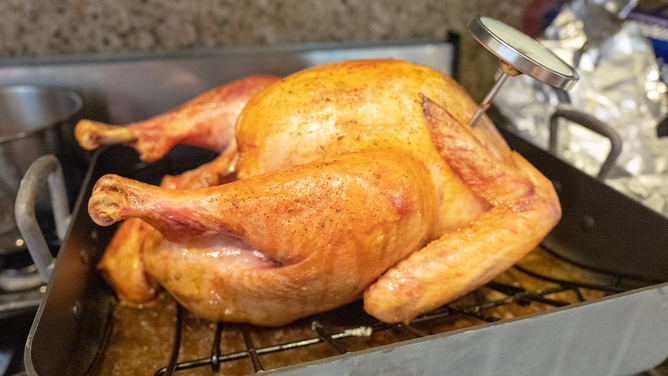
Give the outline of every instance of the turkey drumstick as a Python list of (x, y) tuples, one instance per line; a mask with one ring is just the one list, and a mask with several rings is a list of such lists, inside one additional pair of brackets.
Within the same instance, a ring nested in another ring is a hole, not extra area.
[(222, 152), (234, 137), (234, 125), (239, 115), (251, 96), (277, 81), (279, 77), (258, 75), (245, 78), (209, 91), (173, 110), (144, 121), (122, 126), (116, 126), (90, 120), (80, 120), (75, 129), (75, 135), (80, 145), (87, 150), (93, 150), (103, 144), (125, 144), (134, 147), (139, 153), (142, 160), (150, 162), (161, 158), (177, 143), (184, 143)]
[[(159, 233), (150, 225), (138, 218), (129, 218), (120, 224), (97, 266), (105, 279), (114, 289), (122, 304), (131, 305), (145, 304), (154, 300), (163, 289), (150, 274), (146, 273), (142, 256), (142, 248), (151, 248), (157, 240)], [(171, 189), (190, 189), (203, 188), (220, 184), (232, 177), (237, 157), (236, 142), (233, 140), (228, 149), (213, 161), (178, 176), (164, 176), (160, 187)]]

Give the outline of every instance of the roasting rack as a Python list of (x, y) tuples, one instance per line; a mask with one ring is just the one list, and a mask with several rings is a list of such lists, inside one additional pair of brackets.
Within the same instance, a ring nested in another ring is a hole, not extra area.
[[(556, 285), (534, 291), (510, 284), (492, 281), (486, 284), (485, 288), (501, 293), (504, 297), (470, 305), (460, 306), (453, 303), (447, 304), (417, 317), (409, 324), (397, 323), (389, 324), (367, 317), (371, 322), (363, 327), (333, 331), (329, 330), (315, 319), (311, 323), (312, 337), (265, 347), (257, 347), (251, 336), (252, 326), (244, 324), (217, 323), (215, 334), (210, 356), (179, 362), (177, 360), (181, 344), (185, 309), (177, 303), (172, 354), (168, 365), (157, 370), (154, 376), (170, 376), (180, 371), (209, 366), (214, 374), (220, 372), (221, 364), (246, 358), (252, 367), (252, 373), (267, 371), (260, 357), (267, 354), (273, 354), (323, 343), (327, 344), (334, 354), (346, 354), (351, 352), (342, 340), (355, 336), (370, 336), (374, 333), (393, 330), (401, 332), (406, 338), (413, 339), (430, 336), (418, 327), (440, 320), (465, 316), (482, 323), (493, 323), (504, 319), (488, 313), (491, 309), (515, 304), (524, 307), (538, 302), (550, 307), (562, 307), (587, 300), (580, 291), (584, 289), (601, 292), (607, 296), (624, 292), (649, 284), (645, 282), (608, 274), (606, 283), (595, 283), (565, 280), (537, 273), (519, 265), (512, 268), (528, 277)], [(229, 330), (231, 326), (240, 332), (246, 346), (245, 350), (222, 354), (220, 350), (221, 336), (224, 326)], [(575, 302), (550, 298), (549, 295), (571, 291), (576, 295)]]

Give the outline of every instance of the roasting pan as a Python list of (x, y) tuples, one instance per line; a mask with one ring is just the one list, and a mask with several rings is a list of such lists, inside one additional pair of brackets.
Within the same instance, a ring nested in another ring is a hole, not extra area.
[[(544, 241), (545, 247), (568, 247), (571, 255), (600, 259), (600, 268), (617, 270), (620, 265), (629, 265), (627, 275), (646, 281), (646, 286), (590, 302), (576, 304), (524, 317), (487, 323), (470, 328), (408, 340), (398, 343), (330, 357), (326, 359), (269, 371), (268, 374), (295, 375), (392, 374), (442, 374), (448, 370), (458, 374), (493, 375), (508, 374), (629, 375), (654, 367), (668, 357), (668, 277), (668, 221), (533, 145), (502, 129), (503, 134), (513, 149), (518, 150), (551, 179), (558, 188), (563, 205), (564, 216), (559, 225)], [(116, 302), (112, 291), (106, 286), (95, 266), (116, 227), (102, 228), (93, 223), (86, 210), (93, 184), (105, 173), (116, 173), (156, 184), (165, 173), (179, 173), (215, 158), (213, 153), (186, 146), (178, 146), (159, 162), (148, 164), (139, 161), (133, 149), (114, 145), (96, 153), (76, 205), (67, 236), (63, 243), (46, 292), (29, 335), (25, 353), (25, 366), (29, 375), (82, 375), (94, 372), (109, 335), (111, 314)], [(595, 222), (583, 221), (583, 216), (590, 216)]]
[[(593, 268), (610, 276), (612, 286), (630, 286), (600, 299), (568, 305), (515, 318), (483, 320), (478, 325), (442, 333), (425, 335), (409, 326), (402, 329), (415, 335), (399, 342), (350, 352), (336, 343), (344, 334), (314, 325), (314, 342), (331, 344), (336, 354), (323, 359), (267, 370), (270, 375), (354, 375), (358, 374), (411, 375), (425, 374), (496, 375), (629, 375), (651, 369), (668, 358), (668, 220), (506, 130), (503, 117), (493, 113), (493, 119), (512, 148), (518, 151), (554, 182), (562, 203), (563, 217), (560, 223), (543, 241), (544, 248), (571, 263)], [(152, 164), (141, 162), (134, 150), (121, 146), (106, 147), (95, 153), (75, 206), (43, 299), (39, 307), (26, 344), (24, 362), (28, 375), (96, 375), (113, 329), (113, 313), (118, 301), (95, 267), (117, 226), (99, 227), (88, 216), (87, 205), (93, 185), (103, 174), (114, 173), (157, 185), (164, 174), (178, 174), (213, 159), (215, 153), (179, 144), (164, 158)], [(276, 349), (254, 348), (251, 339), (244, 350), (231, 354), (216, 353), (215, 347), (200, 359), (178, 359), (179, 365), (165, 361), (165, 370), (156, 370), (160, 375), (201, 362), (215, 369), (218, 363), (233, 358), (245, 358), (253, 365), (249, 372), (262, 370), (261, 356)], [(359, 317), (364, 315), (357, 303), (344, 308), (346, 316)], [(436, 315), (449, 315), (451, 309), (435, 310)], [(175, 327), (180, 324), (182, 312), (176, 310)], [(363, 328), (384, 329), (380, 324), (368, 324)], [(289, 348), (308, 344), (302, 341), (283, 346)], [(179, 330), (174, 330), (174, 344), (179, 343)], [(531, 294), (520, 292), (521, 299), (529, 299)], [(472, 309), (465, 313), (475, 317), (478, 311)], [(242, 331), (253, 330), (243, 326)]]

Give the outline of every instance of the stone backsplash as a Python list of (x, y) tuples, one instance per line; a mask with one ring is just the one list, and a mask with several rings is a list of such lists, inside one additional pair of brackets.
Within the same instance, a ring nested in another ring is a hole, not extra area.
[(450, 31), (461, 34), (461, 82), (476, 100), (480, 100), (493, 83), (498, 60), (477, 43), (468, 33), (466, 24), (473, 15), (487, 15), (521, 29), (523, 11), (530, 0), (279, 0), (52, 0), (0, 0), (0, 58), (11, 60), (18, 57), (62, 55), (101, 54), (132, 51), (179, 51), (194, 49), (341, 41), (375, 42), (427, 38), (442, 38)]

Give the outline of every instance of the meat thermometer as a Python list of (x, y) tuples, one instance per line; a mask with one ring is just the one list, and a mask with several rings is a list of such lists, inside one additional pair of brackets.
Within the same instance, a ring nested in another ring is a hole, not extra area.
[(568, 64), (536, 40), (500, 21), (487, 17), (475, 17), (469, 22), (468, 27), (474, 38), (500, 59), (502, 74), (480, 104), (472, 117), (469, 121), (469, 125), (473, 127), (492, 102), (502, 86), (508, 78), (521, 74), (525, 74), (544, 83), (561, 90), (570, 90), (579, 79), (577, 72)]

